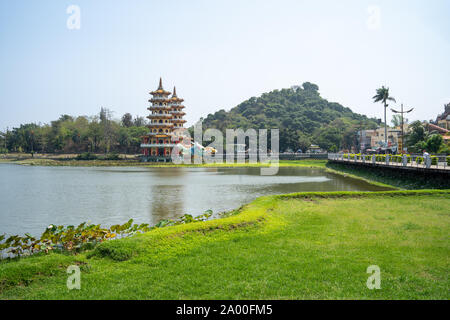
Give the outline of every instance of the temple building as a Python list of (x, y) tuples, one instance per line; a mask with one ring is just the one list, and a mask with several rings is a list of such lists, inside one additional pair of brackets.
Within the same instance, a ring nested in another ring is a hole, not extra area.
[(163, 90), (162, 79), (160, 78), (159, 86), (156, 91), (149, 92), (153, 97), (148, 101), (152, 104), (148, 108), (150, 114), (147, 118), (151, 121), (148, 125), (149, 133), (142, 137), (141, 147), (143, 156), (142, 161), (170, 161), (172, 150), (181, 139), (185, 130), (183, 127), (186, 120), (183, 119), (184, 114), (183, 109), (186, 108), (182, 104), (183, 100), (177, 96), (175, 87), (171, 98), (171, 92)]

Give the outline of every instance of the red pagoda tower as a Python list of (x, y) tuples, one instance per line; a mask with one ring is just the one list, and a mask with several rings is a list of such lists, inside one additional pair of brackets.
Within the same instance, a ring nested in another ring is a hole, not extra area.
[(168, 97), (172, 93), (163, 89), (161, 77), (160, 78), (159, 86), (157, 90), (149, 93), (153, 96), (149, 101), (152, 105), (147, 109), (152, 113), (146, 118), (150, 119), (149, 127), (149, 133), (142, 137), (142, 142), (141, 146), (143, 154), (143, 161), (170, 161), (172, 149), (179, 141), (183, 135), (183, 126), (186, 121), (182, 117), (186, 114), (181, 110), (185, 108), (182, 104), (184, 100), (178, 97), (176, 93), (176, 89), (174, 86), (174, 92), (171, 98)]

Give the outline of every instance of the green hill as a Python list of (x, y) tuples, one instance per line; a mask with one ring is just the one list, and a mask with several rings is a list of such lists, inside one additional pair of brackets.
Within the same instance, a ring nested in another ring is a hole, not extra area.
[(227, 128), (232, 129), (241, 128), (245, 130), (249, 128), (260, 129), (267, 129), (276, 128), (280, 129), (280, 151), (306, 149), (312, 143), (330, 151), (350, 148), (356, 141), (356, 131), (362, 128), (367, 129), (376, 128), (377, 120), (352, 112), (352, 110), (334, 102), (330, 102), (320, 96), (318, 85), (307, 82), (300, 87), (296, 86), (290, 89), (275, 90), (257, 97), (253, 97), (243, 102), (229, 111), (221, 110), (207, 116), (203, 121), (203, 129), (215, 128), (224, 132)]

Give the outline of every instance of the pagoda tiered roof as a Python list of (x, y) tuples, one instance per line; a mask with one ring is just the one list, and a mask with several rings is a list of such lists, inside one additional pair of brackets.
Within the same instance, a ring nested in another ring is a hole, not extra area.
[(182, 102), (185, 100), (183, 99), (178, 97), (176, 93), (176, 87), (174, 87), (172, 98), (169, 99), (173, 102)]
[(174, 124), (175, 122), (178, 123), (186, 123), (186, 120), (182, 119), (171, 119), (171, 120)]
[(168, 105), (153, 105), (147, 108), (149, 111), (158, 110), (166, 110), (168, 111), (172, 109), (172, 107)]
[(149, 119), (170, 119), (172, 118), (172, 114), (164, 114), (154, 113), (156, 114), (151, 114), (148, 116), (146, 117)]
[(175, 110), (171, 111), (171, 114), (176, 115), (182, 116), (186, 115), (186, 113), (182, 111), (173, 111)]
[(160, 78), (159, 86), (157, 90), (150, 92), (151, 95), (160, 95), (167, 96), (171, 94), (171, 92), (167, 91), (165, 91), (162, 85), (162, 78)]
[(168, 104), (172, 102), (173, 101), (169, 98), (164, 98), (160, 99), (156, 98), (153, 97), (148, 100), (148, 102), (155, 103), (168, 103)]

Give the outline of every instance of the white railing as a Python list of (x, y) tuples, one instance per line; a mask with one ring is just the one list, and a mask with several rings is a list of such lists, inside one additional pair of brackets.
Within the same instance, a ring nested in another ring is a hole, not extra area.
[(162, 148), (175, 147), (175, 144), (144, 144), (144, 143), (139, 146), (142, 148)]
[(151, 114), (148, 116), (146, 117), (150, 119), (151, 118), (170, 118), (173, 116), (170, 114), (164, 114), (154, 113), (156, 114)]
[(149, 123), (148, 126), (155, 126), (160, 127), (169, 126), (173, 126), (173, 123)]
[(171, 108), (170, 106), (160, 105), (153, 105), (147, 108), (149, 110), (170, 110)]

